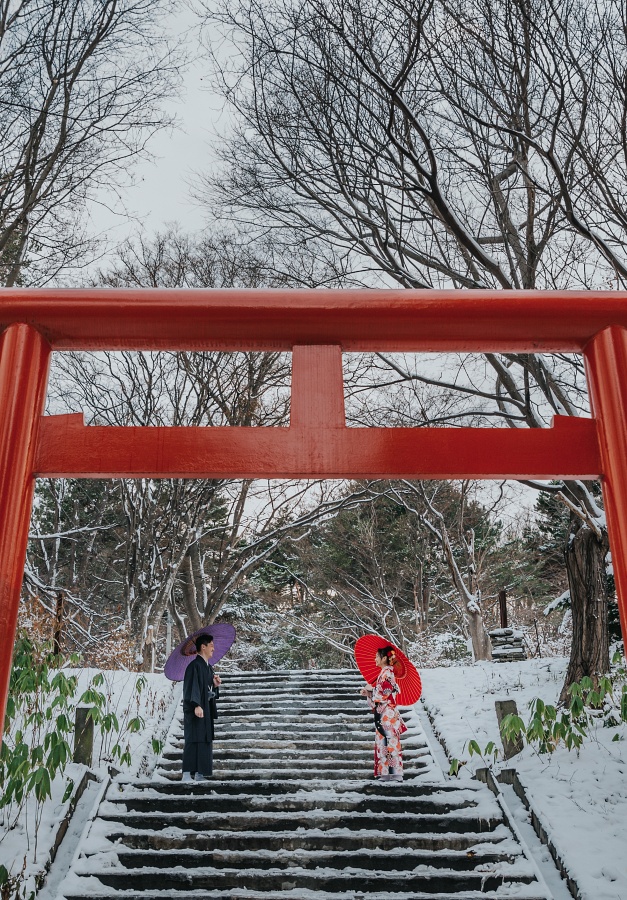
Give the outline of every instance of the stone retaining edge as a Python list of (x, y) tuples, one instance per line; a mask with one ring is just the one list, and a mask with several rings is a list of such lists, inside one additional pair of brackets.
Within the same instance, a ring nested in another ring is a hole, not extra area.
[[(492, 771), (488, 768), (480, 768), (475, 771), (475, 779), (485, 783), (495, 796), (503, 814), (505, 821), (518, 841), (526, 858), (534, 870), (539, 883), (546, 891), (546, 896), (549, 900), (553, 900), (553, 895), (546, 882), (514, 818), (500, 789), (499, 784)], [(542, 841), (542, 839), (536, 830), (536, 832)], [(506, 770), (508, 771), (515, 772), (515, 770)]]
[(90, 769), (86, 769), (78, 785), (75, 789), (66, 811), (57, 828), (56, 834), (46, 860), (42, 868), (35, 877), (36, 890), (39, 891), (42, 887), (55, 859), (61, 843), (67, 832), (77, 805), (87, 787), (90, 782), (99, 780), (98, 776)]
[[(577, 884), (570, 874), (563, 860), (549, 836), (539, 816), (533, 807), (527, 795), (526, 790), (519, 777), (516, 768), (502, 769), (495, 778), (493, 772), (485, 767), (476, 770), (475, 777), (486, 784), (497, 797), (501, 796), (499, 782), (512, 786), (516, 794), (530, 814), (530, 820), (533, 828), (538, 838), (547, 848), (555, 865), (566, 884), (574, 900), (585, 900)], [(511, 813), (508, 818), (511, 826)], [(502, 804), (507, 809), (506, 801)]]

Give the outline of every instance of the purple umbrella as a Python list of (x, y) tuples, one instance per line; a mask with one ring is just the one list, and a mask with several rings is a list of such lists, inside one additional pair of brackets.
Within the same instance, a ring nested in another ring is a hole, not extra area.
[(176, 647), (167, 660), (164, 669), (165, 676), (172, 681), (182, 681), (187, 667), (197, 654), (195, 643), (196, 638), (203, 634), (211, 634), (214, 639), (214, 652), (209, 661), (213, 665), (226, 654), (235, 640), (237, 630), (229, 623), (218, 623), (210, 626), (205, 626), (188, 637)]

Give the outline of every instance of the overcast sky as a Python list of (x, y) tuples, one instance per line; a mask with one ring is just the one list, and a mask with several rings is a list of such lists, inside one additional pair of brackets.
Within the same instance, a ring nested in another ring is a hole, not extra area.
[[(196, 172), (209, 170), (214, 164), (211, 148), (221, 128), (225, 127), (227, 115), (223, 110), (222, 98), (212, 91), (208, 64), (197, 61), (189, 65), (185, 73), (181, 99), (168, 105), (167, 109), (177, 117), (178, 125), (171, 131), (161, 133), (152, 138), (148, 146), (153, 159), (139, 162), (134, 169), (135, 183), (118, 197), (106, 184), (101, 187), (96, 200), (89, 206), (89, 229), (91, 233), (104, 237), (109, 248), (114, 246), (143, 227), (149, 233), (159, 230), (168, 223), (177, 222), (187, 231), (194, 232), (203, 227), (203, 213), (199, 205), (191, 199), (191, 188)], [(174, 27), (192, 29), (195, 23), (188, 12)], [(191, 32), (187, 30), (190, 53), (198, 52)]]

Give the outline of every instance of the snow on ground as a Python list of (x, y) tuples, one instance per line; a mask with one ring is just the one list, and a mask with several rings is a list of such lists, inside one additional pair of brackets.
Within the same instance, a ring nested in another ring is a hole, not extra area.
[[(139, 674), (126, 671), (103, 671), (104, 683), (97, 689), (106, 696), (107, 711), (115, 712), (121, 727), (120, 735), (95, 733), (92, 771), (100, 781), (109, 777), (109, 766), (113, 765), (123, 779), (145, 775), (151, 771), (157, 758), (152, 747), (152, 739), (164, 740), (180, 698), (180, 685), (175, 685), (160, 674)], [(11, 819), (0, 809), (0, 865), (4, 865), (12, 876), (18, 874), (24, 866), (26, 897), (34, 887), (34, 880), (46, 864), (60, 824), (68, 812), (72, 797), (63, 802), (63, 795), (70, 779), (77, 788), (86, 770), (85, 766), (69, 763), (63, 777), (57, 777), (52, 784), (52, 797), (43, 804), (36, 848), (31, 835), (35, 812), (34, 800), (30, 798), (13, 828)], [(111, 749), (116, 740), (120, 740), (125, 750), (128, 743), (132, 761), (130, 765), (124, 765), (111, 757)], [(79, 698), (99, 671), (95, 669), (75, 670), (80, 678), (75, 700)], [(125, 723), (139, 715), (144, 723), (140, 730), (133, 732), (125, 731)], [(137, 679), (145, 679), (145, 685), (138, 692)], [(65, 670), (67, 675), (74, 670)]]
[[(567, 868), (577, 883), (583, 900), (627, 900), (627, 855), (624, 848), (627, 835), (627, 725), (609, 728), (599, 727), (589, 734), (579, 753), (560, 747), (552, 754), (538, 755), (530, 746), (507, 762), (500, 761), (492, 768), (516, 768), (532, 805)], [(555, 705), (562, 686), (567, 660), (552, 658), (497, 664), (487, 662), (466, 666), (422, 670), (423, 701), (436, 731), (445, 743), (449, 756), (467, 761), (460, 778), (467, 779), (466, 771), (487, 765), (480, 757), (468, 755), (466, 743), (474, 738), (482, 749), (491, 740), (501, 747), (494, 705), (495, 700), (512, 699), (517, 703), (519, 715), (527, 722), (529, 718), (528, 702), (537, 697)]]
[[(624, 850), (627, 821), (627, 726), (606, 728), (600, 727), (589, 735), (579, 753), (560, 748), (553, 755), (539, 755), (529, 747), (511, 761), (494, 763), (494, 769), (516, 767), (533, 808), (578, 886), (583, 900), (627, 900), (627, 855)], [(500, 745), (494, 703), (498, 699), (514, 699), (524, 720), (529, 720), (528, 704), (535, 696), (554, 704), (560, 692), (567, 660), (553, 658), (501, 664), (487, 663), (422, 670), (424, 705), (440, 738), (444, 740), (449, 755), (466, 761), (459, 780), (467, 783), (471, 772), (487, 763), (480, 758), (468, 754), (466, 743), (474, 738), (482, 748), (491, 740)], [(100, 689), (107, 695), (110, 706), (122, 721), (140, 714), (146, 723), (140, 731), (123, 736), (130, 745), (133, 761), (119, 776), (122, 781), (149, 774), (155, 759), (151, 743), (153, 737), (164, 738), (179, 700), (180, 686), (174, 686), (160, 675), (147, 675), (145, 687), (139, 695), (136, 689), (137, 674), (125, 672), (105, 672), (105, 683)], [(0, 863), (17, 872), (26, 858), (30, 886), (35, 872), (41, 869), (70, 801), (61, 802), (64, 786), (70, 776), (77, 785), (85, 769), (71, 764), (62, 783), (53, 785), (53, 799), (44, 807), (36, 864), (32, 844), (27, 842), (23, 817), (11, 832), (3, 832), (0, 825)], [(109, 776), (110, 748), (106, 738), (95, 743), (94, 765), (101, 780)], [(97, 671), (81, 670), (79, 695)], [(80, 810), (73, 828), (79, 830)]]

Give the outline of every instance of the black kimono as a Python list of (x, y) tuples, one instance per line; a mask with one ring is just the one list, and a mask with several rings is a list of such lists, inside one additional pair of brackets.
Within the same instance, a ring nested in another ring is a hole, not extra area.
[[(212, 775), (213, 759), (212, 743), (214, 735), (214, 721), (218, 716), (216, 702), (220, 690), (213, 685), (214, 672), (212, 667), (198, 654), (185, 670), (183, 693), (184, 733), (183, 772), (197, 773), (207, 776)], [(194, 710), (198, 706), (203, 708), (204, 718), (197, 717)]]

